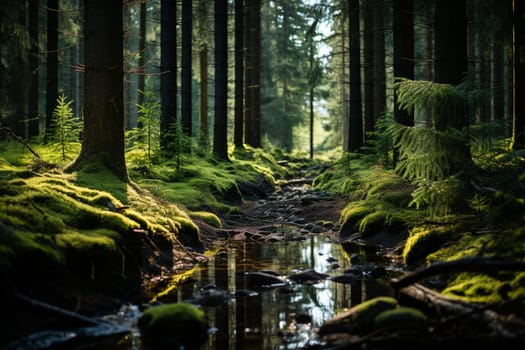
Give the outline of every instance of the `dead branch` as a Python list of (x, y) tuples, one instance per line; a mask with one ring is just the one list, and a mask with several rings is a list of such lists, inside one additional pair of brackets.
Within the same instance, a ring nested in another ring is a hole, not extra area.
[(15, 134), (10, 128), (6, 127), (0, 127), (0, 130), (5, 132), (9, 134), (16, 140), (23, 144), (30, 152), (38, 158), (40, 159), (40, 157), (29, 145), (22, 137)]
[(46, 303), (29, 297), (19, 292), (15, 291), (14, 296), (21, 301), (25, 302), (32, 306), (37, 308), (43, 310), (56, 314), (69, 319), (79, 321), (86, 324), (91, 325), (99, 325), (103, 322), (92, 318), (88, 317), (69, 310), (64, 309), (57, 306)]
[(503, 271), (525, 271), (525, 263), (523, 262), (508, 260), (492, 257), (470, 257), (451, 261), (435, 263), (431, 265), (399, 278), (390, 280), (392, 287), (396, 290), (406, 287), (423, 279), (432, 276), (449, 273), (460, 272), (478, 272), (485, 273)]

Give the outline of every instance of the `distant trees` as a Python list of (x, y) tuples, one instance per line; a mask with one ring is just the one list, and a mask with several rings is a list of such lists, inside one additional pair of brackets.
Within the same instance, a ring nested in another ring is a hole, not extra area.
[(47, 0), (47, 26), (46, 79), (46, 103), (45, 126), (46, 140), (50, 135), (51, 126), (52, 120), (52, 116), (58, 96), (58, 33), (59, 29), (58, 25), (59, 7), (59, 0)]
[(361, 54), (359, 17), (360, 15), (360, 7), (359, 0), (349, 0), (348, 10), (349, 12), (348, 18), (349, 24), (350, 48), (350, 94), (349, 127), (348, 140), (344, 140), (345, 151), (355, 151), (362, 147), (364, 138), (363, 129), (361, 90)]

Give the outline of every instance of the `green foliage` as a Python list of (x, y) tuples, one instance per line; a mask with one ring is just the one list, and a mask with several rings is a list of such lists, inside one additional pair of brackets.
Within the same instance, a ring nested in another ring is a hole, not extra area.
[(189, 156), (188, 152), (191, 148), (192, 141), (190, 137), (185, 134), (182, 127), (182, 122), (179, 118), (175, 122), (170, 124), (168, 132), (166, 136), (170, 141), (168, 148), (173, 151), (170, 155), (169, 154), (170, 158), (175, 160), (175, 168), (177, 172), (181, 172), (183, 165), (188, 157)]
[(451, 214), (456, 205), (464, 199), (463, 193), (464, 187), (462, 182), (455, 177), (451, 176), (439, 181), (421, 180), (417, 182), (418, 186), (412, 193), (413, 200), (408, 205), (412, 205), (419, 209), (427, 206), (429, 215), (433, 217), (444, 217)]
[(50, 137), (52, 142), (55, 143), (62, 156), (62, 160), (65, 161), (68, 155), (74, 152), (78, 149), (71, 144), (74, 143), (78, 143), (79, 139), (79, 135), (81, 128), (81, 123), (78, 118), (74, 117), (72, 107), (71, 109), (72, 100), (68, 101), (64, 94), (61, 94), (57, 100), (57, 105), (54, 110), (52, 116), (51, 129)]
[(143, 95), (143, 104), (138, 104), (138, 127), (127, 131), (126, 135), (129, 147), (127, 151), (142, 150), (147, 158), (143, 159), (149, 164), (151, 164), (152, 160), (158, 153), (160, 149), (160, 101), (155, 97), (153, 89), (148, 88), (144, 91), (139, 91), (139, 93)]

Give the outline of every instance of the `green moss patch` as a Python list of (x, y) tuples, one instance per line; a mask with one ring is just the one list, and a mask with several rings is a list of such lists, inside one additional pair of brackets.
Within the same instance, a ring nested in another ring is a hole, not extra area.
[(204, 312), (192, 304), (184, 303), (175, 303), (156, 306), (147, 309), (138, 321), (138, 325), (142, 335), (143, 342), (147, 349), (164, 349), (169, 348), (180, 349), (178, 348), (196, 349), (206, 340), (207, 336), (208, 325), (204, 316)]
[(422, 227), (417, 227), (411, 230), (410, 234), (405, 246), (403, 253), (403, 257), (406, 264), (410, 265), (425, 259), (429, 254), (437, 250), (454, 237), (455, 233), (455, 228), (443, 226), (426, 226)]

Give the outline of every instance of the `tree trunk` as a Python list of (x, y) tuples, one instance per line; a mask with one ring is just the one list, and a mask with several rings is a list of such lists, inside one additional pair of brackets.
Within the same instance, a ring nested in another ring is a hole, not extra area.
[(523, 98), (525, 95), (525, 1), (514, 0), (514, 35), (515, 39), (513, 51), (514, 55), (514, 93), (513, 122), (513, 148), (521, 148), (525, 147), (525, 99)]
[(47, 0), (47, 48), (46, 69), (47, 73), (46, 84), (46, 108), (45, 131), (45, 141), (48, 141), (52, 131), (51, 128), (53, 110), (55, 108), (58, 96), (58, 22), (59, 0)]
[(209, 134), (208, 127), (209, 129), (208, 116), (208, 47), (205, 43), (201, 48), (199, 53), (200, 69), (200, 126), (199, 124), (200, 132), (199, 138), (200, 140), (200, 144), (203, 149), (208, 150), (209, 142)]
[(215, 91), (215, 112), (214, 133), (213, 152), (215, 156), (220, 159), (228, 159), (227, 144), (227, 105), (228, 71), (227, 50), (228, 52), (227, 39), (228, 34), (227, 25), (228, 19), (227, 8), (227, 0), (215, 0)]
[(234, 146), (242, 149), (244, 141), (243, 137), (244, 123), (244, 0), (235, 0), (235, 49), (235, 98), (234, 121)]
[(347, 144), (347, 151), (354, 152), (363, 146), (363, 129), (361, 91), (361, 86), (360, 41), (359, 8), (359, 0), (349, 0), (349, 24), (350, 46), (350, 104), (349, 127), (349, 140), (346, 140)]
[(40, 1), (38, 0), (29, 1), (29, 29), (30, 41), (29, 66), (31, 79), (30, 84), (28, 107), (28, 120), (27, 134), (29, 138), (35, 137), (39, 135), (39, 63), (40, 59), (39, 38), (39, 11)]
[[(394, 78), (401, 78), (414, 79), (414, 17), (413, 0), (393, 0), (393, 28), (394, 62)], [(394, 99), (394, 117), (396, 121), (404, 125), (410, 126), (414, 124), (413, 116), (408, 111), (399, 109), (397, 98), (395, 94)]]
[(260, 89), (260, 70), (261, 54), (260, 50), (261, 46), (261, 25), (260, 21), (261, 5), (261, 0), (250, 1), (246, 8), (247, 12), (246, 23), (247, 27), (246, 38), (246, 91), (245, 142), (253, 147), (261, 147), (261, 136)]
[(373, 64), (374, 68), (373, 72), (374, 82), (374, 120), (372, 124), (368, 126), (369, 130), (365, 128), (365, 132), (373, 131), (375, 126), (375, 122), (380, 115), (385, 112), (386, 106), (386, 83), (385, 60), (385, 23), (384, 18), (385, 14), (383, 0), (374, 0), (374, 12), (373, 14), (374, 18), (373, 22), (374, 34), (374, 38), (373, 42), (374, 48), (374, 57)]
[(124, 136), (123, 93), (123, 31), (122, 0), (85, 0), (84, 11), (85, 79), (84, 101), (85, 105), (83, 142), (80, 154), (70, 169), (78, 169), (89, 163), (102, 162), (119, 180), (129, 181), (125, 160)]
[[(138, 90), (144, 93), (145, 89), (145, 76), (146, 54), (146, 29), (147, 23), (147, 5), (146, 1), (140, 2), (139, 37), (139, 58), (138, 63), (139, 67), (138, 84)], [(137, 96), (137, 105), (144, 105), (144, 94), (140, 92)], [(140, 124), (139, 127), (143, 127)]]
[(364, 28), (363, 32), (364, 36), (364, 61), (363, 65), (364, 89), (364, 127), (366, 131), (373, 131), (375, 117), (374, 112), (374, 25), (373, 2), (369, 1), (363, 4), (361, 13), (363, 18)]
[[(466, 0), (441, 0), (436, 2), (435, 25), (435, 81), (438, 83), (445, 83), (455, 85), (460, 84), (464, 79), (468, 71), (467, 48), (467, 31)], [(458, 115), (445, 121), (445, 125), (436, 125), (436, 128), (443, 130), (445, 128), (450, 127), (461, 128), (468, 125), (468, 119), (465, 110), (459, 110)]]
[(183, 133), (189, 137), (192, 137), (192, 22), (192, 0), (182, 0), (182, 37), (181, 58), (182, 62), (181, 73), (181, 121)]
[(170, 134), (170, 126), (176, 122), (177, 118), (177, 19), (177, 5), (175, 1), (169, 0), (162, 0), (161, 5), (161, 75), (160, 80), (161, 102), (160, 139), (161, 150), (166, 153), (171, 153), (175, 152), (173, 138)]

